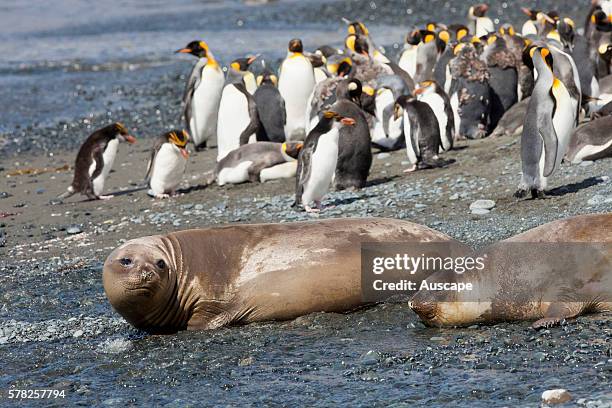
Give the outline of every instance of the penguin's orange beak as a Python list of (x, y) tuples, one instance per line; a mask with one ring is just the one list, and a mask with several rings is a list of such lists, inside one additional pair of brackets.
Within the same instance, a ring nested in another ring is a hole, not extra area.
[(347, 126), (353, 126), (355, 124), (355, 120), (351, 118), (345, 117), (340, 120), (340, 122), (343, 124)]
[(423, 88), (419, 88), (415, 89), (414, 93), (415, 95), (419, 95), (423, 93), (425, 89)]
[(190, 158), (189, 157), (189, 153), (186, 149), (182, 148), (181, 150), (180, 148), (180, 152), (182, 156), (186, 159)]
[(191, 49), (187, 48), (184, 48), (180, 49), (174, 52), (177, 53), (191, 53), (192, 51)]
[(124, 136), (125, 140), (129, 143), (132, 144), (136, 143), (137, 139), (133, 136), (129, 135), (125, 135), (127, 136)]

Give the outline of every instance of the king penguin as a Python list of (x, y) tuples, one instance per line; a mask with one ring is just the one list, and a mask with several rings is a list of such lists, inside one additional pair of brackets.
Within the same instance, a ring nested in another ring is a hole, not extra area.
[(301, 39), (292, 39), (289, 43), (287, 56), (281, 65), (280, 69), (278, 89), (285, 102), (286, 115), (285, 134), (287, 140), (303, 140), (305, 135), (306, 122), (305, 124), (307, 103), (315, 84), (314, 70), (310, 61), (303, 53), (303, 45)]
[(564, 84), (553, 74), (553, 55), (547, 47), (533, 47), (530, 52), (534, 68), (537, 72), (537, 78), (524, 121), (523, 131), (521, 141), (522, 178), (514, 197), (521, 198), (531, 193), (532, 198), (542, 198), (547, 185), (547, 178), (554, 173), (567, 151), (575, 122), (575, 111), (568, 91)]
[(60, 199), (65, 199), (77, 193), (81, 193), (91, 200), (104, 199), (109, 199), (113, 196), (106, 196), (102, 195), (106, 179), (110, 173), (117, 153), (119, 142), (126, 141), (129, 143), (136, 143), (135, 137), (129, 135), (125, 126), (118, 122), (97, 130), (87, 138), (78, 151), (75, 163), (75, 168), (73, 180), (66, 193), (59, 196)]
[(205, 147), (216, 147), (217, 117), (222, 91), (225, 79), (223, 72), (207, 45), (204, 41), (192, 41), (186, 47), (175, 51), (179, 53), (188, 53), (199, 58), (192, 70), (187, 83), (184, 96), (184, 116), (187, 128), (197, 151)]
[(286, 123), (285, 103), (277, 88), (278, 78), (272, 71), (266, 68), (262, 74), (257, 77), (258, 88), (254, 94), (254, 98), (259, 118), (261, 125), (257, 131), (257, 141), (269, 141), (281, 143), (285, 141), (284, 127)]
[[(341, 128), (345, 126), (354, 126), (354, 119), (344, 117), (334, 111), (323, 111), (316, 127), (308, 134), (298, 158), (298, 167), (296, 177), (296, 197), (293, 206), (295, 207), (302, 204), (307, 212), (317, 212), (321, 210), (321, 200), (329, 190), (336, 168), (338, 156), (338, 145)], [(315, 207), (310, 206), (314, 201)]]
[(253, 97), (248, 91), (245, 84), (244, 79), (248, 72), (245, 68), (252, 63), (255, 57), (250, 57), (252, 58), (236, 60), (231, 63), (228, 72), (225, 85), (223, 89), (219, 109), (217, 130), (218, 144), (217, 162), (223, 159), (229, 152), (250, 141), (252, 136), (256, 139), (256, 133), (260, 125), (258, 117), (256, 105)]
[(150, 187), (148, 194), (156, 198), (167, 198), (175, 194), (176, 189), (182, 180), (185, 170), (189, 154), (185, 147), (190, 138), (185, 130), (173, 130), (160, 136), (156, 141), (152, 150), (145, 178)]

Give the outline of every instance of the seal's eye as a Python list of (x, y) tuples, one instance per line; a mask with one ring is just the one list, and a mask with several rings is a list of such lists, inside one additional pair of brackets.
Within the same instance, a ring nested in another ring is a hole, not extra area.
[(156, 262), (156, 266), (160, 269), (164, 269), (166, 268), (166, 264), (165, 261), (160, 259)]
[(132, 264), (132, 260), (129, 258), (121, 258), (120, 260), (119, 258), (119, 263), (123, 266), (130, 266)]

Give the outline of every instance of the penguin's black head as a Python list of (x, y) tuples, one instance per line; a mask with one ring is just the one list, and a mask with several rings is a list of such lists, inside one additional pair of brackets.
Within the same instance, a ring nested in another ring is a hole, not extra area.
[(260, 86), (266, 84), (274, 86), (277, 86), (278, 80), (277, 76), (271, 71), (271, 70), (268, 69), (264, 70), (264, 72), (257, 77), (257, 85)]
[(347, 28), (348, 34), (355, 34), (367, 36), (369, 35), (369, 31), (363, 23), (359, 21), (354, 21), (349, 23)]
[(537, 16), (539, 12), (540, 14), (540, 10), (526, 8), (522, 7), (521, 10), (522, 12), (528, 16), (530, 20), (535, 21), (537, 20)]
[(347, 99), (359, 104), (360, 99), (362, 92), (362, 82), (355, 78), (346, 79), (338, 83), (336, 90), (336, 98), (339, 100), (343, 99)]
[(612, 43), (606, 43), (599, 46), (598, 51), (599, 56), (605, 61), (609, 63), (612, 59)]
[(591, 23), (595, 25), (597, 30), (600, 31), (607, 32), (612, 31), (612, 17), (609, 18), (603, 10), (599, 7), (591, 14)]
[(505, 36), (510, 36), (512, 37), (516, 35), (516, 32), (512, 24), (505, 24), (501, 26), (498, 31), (500, 35)]
[(469, 15), (472, 17), (484, 17), (489, 8), (488, 4), (482, 3), (472, 6), (469, 11)]
[(456, 41), (465, 41), (467, 40), (471, 37), (469, 36), (470, 32), (469, 28), (464, 25), (457, 25), (454, 29), (455, 37)]
[(413, 95), (400, 95), (396, 100), (394, 104), (394, 112), (393, 114), (394, 120), (398, 120), (402, 115), (405, 108), (411, 103), (416, 100)]
[(555, 10), (551, 10), (546, 14), (556, 22), (558, 22), (560, 18), (559, 12)]
[(335, 122), (340, 125), (351, 126), (355, 125), (356, 120), (349, 117), (344, 116), (332, 110), (328, 110), (321, 113), (321, 122), (326, 123), (332, 126)]
[(437, 37), (435, 32), (434, 31), (426, 30), (421, 30), (421, 39), (423, 43), (428, 43), (432, 41), (436, 40)]
[(348, 75), (352, 68), (353, 63), (350, 57), (343, 55), (339, 54), (335, 54), (330, 57), (327, 61), (326, 67), (330, 73), (336, 75), (340, 77), (344, 77)]
[(437, 41), (437, 47), (439, 51), (443, 51), (446, 47), (446, 46), (450, 41), (451, 37), (449, 31), (445, 30), (440, 30), (437, 34), (436, 43)]
[(185, 47), (174, 52), (177, 53), (187, 53), (193, 55), (197, 57), (202, 58), (208, 57), (209, 49), (207, 44), (203, 41), (192, 41)]
[(235, 59), (230, 65), (230, 67), (237, 71), (242, 72), (246, 72), (249, 68), (252, 63), (259, 57), (257, 56), (250, 56), (252, 57), (247, 57)]
[(289, 41), (288, 47), (288, 51), (294, 53), (303, 53), (303, 45), (301, 39), (293, 39)]
[(368, 44), (366, 40), (362, 35), (356, 34), (351, 34), (346, 37), (345, 41), (345, 45), (348, 49), (357, 54), (360, 54), (365, 56), (369, 56), (369, 48)]
[(301, 142), (283, 142), (281, 148), (283, 153), (284, 153), (290, 157), (296, 159), (298, 158), (299, 153), (303, 147), (303, 143)]
[(560, 36), (564, 43), (568, 43), (573, 44), (575, 33), (575, 24), (572, 19), (565, 17), (567, 18), (560, 19), (557, 23), (557, 30)]
[(315, 53), (322, 55), (326, 58), (328, 58), (332, 56), (333, 55), (340, 54), (339, 50), (335, 48), (328, 45), (324, 45), (319, 47), (315, 50)]
[(549, 49), (545, 47), (536, 47), (538, 48), (533, 48), (530, 50), (530, 54), (533, 60), (533, 58), (536, 52), (538, 52), (548, 67), (552, 70), (553, 68), (553, 57)]
[(523, 50), (522, 55), (522, 60), (523, 64), (529, 68), (531, 70), (533, 70), (534, 66), (533, 67), (532, 55), (531, 50), (537, 48), (537, 46), (532, 43), (528, 43)]
[(109, 140), (117, 138), (121, 141), (126, 141), (131, 144), (136, 143), (136, 138), (130, 135), (126, 127), (120, 122), (116, 122), (103, 128), (100, 130)]

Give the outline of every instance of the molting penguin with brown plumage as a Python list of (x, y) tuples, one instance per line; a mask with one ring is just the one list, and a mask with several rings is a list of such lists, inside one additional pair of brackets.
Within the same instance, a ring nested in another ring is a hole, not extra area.
[(97, 130), (89, 136), (81, 146), (77, 154), (74, 171), (74, 178), (66, 193), (62, 194), (58, 198), (63, 199), (67, 198), (77, 193), (81, 193), (91, 200), (104, 199), (109, 199), (113, 197), (112, 195), (102, 195), (106, 179), (110, 173), (115, 160), (119, 143), (125, 141), (132, 144), (136, 142), (135, 137), (129, 135), (127, 128), (122, 124), (118, 122)]

